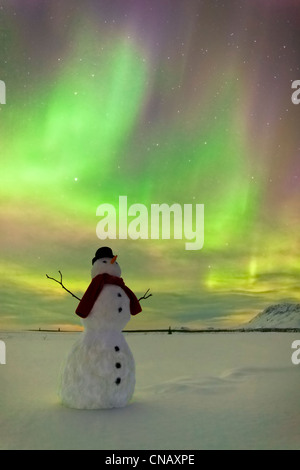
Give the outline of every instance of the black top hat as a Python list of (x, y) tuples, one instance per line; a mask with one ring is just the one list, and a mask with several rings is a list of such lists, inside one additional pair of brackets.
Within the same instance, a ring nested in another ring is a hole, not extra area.
[(112, 251), (111, 248), (107, 247), (101, 247), (96, 251), (95, 256), (92, 261), (92, 265), (94, 264), (96, 260), (103, 258), (113, 258), (114, 256)]

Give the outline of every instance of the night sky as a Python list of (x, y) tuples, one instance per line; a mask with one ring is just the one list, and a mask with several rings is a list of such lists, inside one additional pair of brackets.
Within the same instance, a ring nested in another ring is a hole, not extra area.
[[(58, 278), (61, 269), (66, 286), (80, 297), (90, 282), (91, 261), (97, 248), (107, 244), (117, 254), (125, 283), (140, 297), (149, 287), (154, 296), (142, 302), (143, 312), (131, 320), (130, 328), (233, 326), (247, 321), (272, 302), (300, 302), (300, 106), (292, 103), (292, 82), (300, 79), (300, 6), (297, 0), (202, 0), (109, 0), (0, 0), (0, 79), (6, 83), (6, 104), (0, 106), (0, 293), (0, 328), (75, 328), (81, 323), (74, 312), (78, 302), (46, 277), (45, 273)], [(118, 209), (119, 195), (128, 197), (128, 205), (139, 203), (150, 209), (151, 204), (205, 204), (205, 242), (202, 250), (185, 251), (185, 239), (98, 240), (96, 233), (98, 205), (108, 203)]]

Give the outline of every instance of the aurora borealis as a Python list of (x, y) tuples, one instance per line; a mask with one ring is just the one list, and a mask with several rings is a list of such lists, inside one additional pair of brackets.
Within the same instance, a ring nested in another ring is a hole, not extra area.
[[(1, 235), (0, 269), (1, 289), (1, 328), (46, 327), (74, 328), (79, 324), (73, 298), (46, 279), (45, 274), (55, 276), (60, 269), (67, 287), (81, 296), (90, 281), (91, 260), (98, 246), (108, 245), (117, 253), (125, 283), (139, 295), (150, 288), (154, 296), (143, 304), (144, 312), (131, 320), (131, 327), (205, 326), (232, 325), (246, 321), (272, 302), (283, 301), (299, 302), (300, 248), (300, 143), (299, 130), (300, 106), (292, 103), (292, 82), (300, 79), (299, 61), (300, 7), (297, 1), (259, 0), (202, 1), (156, 0), (85, 0), (9, 0), (0, 2), (0, 79), (6, 83), (6, 105), (0, 105)], [(185, 251), (183, 240), (98, 240), (96, 208), (103, 203), (118, 205), (119, 196), (127, 196), (129, 204), (205, 204), (205, 241), (202, 251)]]

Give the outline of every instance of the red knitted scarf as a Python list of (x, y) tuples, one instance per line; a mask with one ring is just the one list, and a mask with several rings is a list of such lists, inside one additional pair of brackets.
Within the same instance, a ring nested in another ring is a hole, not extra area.
[(131, 315), (135, 315), (142, 311), (142, 309), (138, 300), (134, 293), (126, 286), (122, 278), (114, 276), (104, 273), (105, 274), (100, 274), (94, 277), (91, 282), (81, 300), (76, 310), (76, 314), (82, 318), (86, 318), (89, 314), (92, 309), (95, 302), (103, 289), (104, 285), (109, 284), (117, 285), (121, 287), (129, 298), (130, 300), (130, 309)]

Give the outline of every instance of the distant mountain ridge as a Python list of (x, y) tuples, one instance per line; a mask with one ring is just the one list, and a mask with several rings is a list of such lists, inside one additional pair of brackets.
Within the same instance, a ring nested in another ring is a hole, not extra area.
[(300, 328), (300, 304), (282, 303), (280, 304), (272, 305), (268, 307), (251, 320), (247, 325), (248, 328)]

